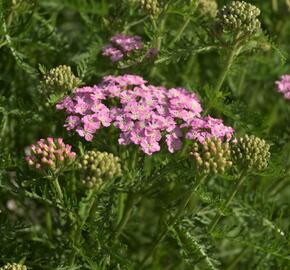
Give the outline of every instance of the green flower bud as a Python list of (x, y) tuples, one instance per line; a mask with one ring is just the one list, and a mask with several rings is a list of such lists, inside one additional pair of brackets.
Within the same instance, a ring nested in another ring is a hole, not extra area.
[(196, 142), (194, 143), (193, 148), (191, 154), (195, 162), (196, 169), (201, 173), (211, 174), (224, 174), (225, 170), (232, 166), (231, 157), (231, 153), (229, 150), (229, 146), (228, 142), (224, 143), (218, 138), (212, 138), (206, 140), (203, 144)]
[(83, 184), (85, 184), (88, 188), (92, 188), (101, 186), (104, 181), (110, 180), (121, 175), (121, 166), (119, 162), (120, 159), (112, 154), (92, 150), (87, 152), (77, 163), (82, 165), (80, 171), (81, 176)]
[(259, 171), (265, 169), (268, 165), (270, 157), (270, 145), (263, 140), (259, 138), (252, 135), (250, 136), (246, 135), (231, 142), (232, 153), (233, 159), (238, 167), (247, 169), (248, 170), (254, 170)]
[(70, 66), (61, 65), (57, 67), (52, 69), (51, 69), (44, 75), (40, 85), (43, 95), (47, 96), (54, 95), (62, 97), (65, 93), (71, 92), (76, 88), (82, 84), (81, 80), (72, 73)]
[(12, 264), (8, 263), (9, 264), (4, 265), (6, 266), (0, 267), (0, 270), (27, 270), (27, 267), (25, 265), (13, 263)]
[(197, 9), (197, 13), (202, 16), (215, 17), (217, 13), (218, 6), (216, 0), (198, 0), (197, 3), (198, 4)]
[(255, 6), (250, 4), (243, 1), (233, 1), (222, 8), (218, 12), (216, 19), (216, 27), (224, 32), (228, 32), (234, 34), (234, 35), (241, 34), (244, 36), (249, 36), (254, 34), (259, 31), (261, 24), (257, 17), (259, 16), (260, 10)]
[(159, 5), (158, 0), (139, 0), (131, 1), (133, 0), (129, 1), (132, 2), (136, 3), (144, 10), (151, 15), (154, 16), (158, 15), (160, 13), (160, 9)]

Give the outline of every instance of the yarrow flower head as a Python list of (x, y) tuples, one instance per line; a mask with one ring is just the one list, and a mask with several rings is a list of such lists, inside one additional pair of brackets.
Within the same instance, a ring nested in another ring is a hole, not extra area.
[(290, 100), (290, 75), (283, 75), (279, 81), (276, 81), (277, 86), (278, 88), (278, 92), (282, 93), (284, 95), (285, 99)]
[(228, 169), (232, 166), (230, 146), (228, 142), (224, 142), (218, 138), (207, 138), (203, 144), (196, 142), (194, 143), (191, 154), (193, 156), (197, 170), (207, 174), (211, 173), (216, 174), (221, 174), (225, 173), (226, 169)]
[(55, 139), (50, 137), (46, 139), (40, 139), (37, 143), (30, 146), (29, 151), (30, 152), (25, 158), (28, 165), (38, 170), (43, 172), (52, 171), (56, 171), (61, 169), (68, 165), (75, 160), (76, 154), (75, 152), (71, 151), (71, 145), (65, 144), (62, 138)]
[(110, 153), (105, 152), (101, 152), (92, 150), (87, 152), (78, 162), (78, 167), (81, 173), (82, 177), (83, 184), (90, 188), (99, 187), (104, 182), (112, 179), (121, 175), (121, 166), (119, 162), (119, 158)]
[(9, 263), (7, 264), (2, 267), (0, 267), (0, 270), (27, 270), (27, 267), (25, 265), (14, 263), (10, 264), (12, 263)]
[(167, 89), (161, 86), (148, 85), (142, 77), (134, 75), (125, 75), (121, 76), (110, 76), (104, 77), (101, 83), (92, 87), (85, 87), (77, 89), (71, 97), (66, 97), (62, 102), (57, 105), (58, 109), (65, 110), (68, 115), (65, 126), (68, 130), (74, 130), (88, 141), (92, 141), (98, 130), (104, 127), (113, 126), (121, 131), (118, 142), (122, 145), (134, 144), (139, 146), (143, 152), (150, 155), (161, 150), (161, 141), (164, 139), (171, 154), (182, 147), (182, 141), (184, 137), (188, 139), (204, 142), (206, 138), (214, 137), (229, 140), (233, 133), (233, 129), (224, 125), (222, 120), (213, 118), (209, 116), (205, 118), (201, 116), (202, 108), (196, 95), (183, 88), (175, 88)]
[(260, 11), (257, 7), (248, 3), (244, 1), (233, 1), (221, 8), (217, 15), (216, 23), (218, 28), (225, 32), (229, 32), (233, 34), (241, 34), (244, 36), (249, 36), (257, 32), (260, 28), (261, 24), (258, 18)]
[(246, 135), (236, 139), (231, 142), (232, 155), (236, 165), (243, 169), (260, 171), (267, 168), (269, 162), (270, 156), (270, 145), (264, 140), (259, 138), (252, 135), (250, 136)]
[(116, 35), (111, 38), (111, 44), (106, 45), (103, 49), (103, 56), (109, 56), (112, 62), (116, 62), (121, 60), (127, 55), (134, 51), (142, 49), (143, 45), (140, 36), (135, 36), (120, 34)]

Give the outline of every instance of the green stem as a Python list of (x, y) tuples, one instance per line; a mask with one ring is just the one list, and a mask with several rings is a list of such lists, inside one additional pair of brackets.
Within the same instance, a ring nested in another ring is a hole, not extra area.
[(225, 67), (224, 68), (221, 73), (218, 79), (218, 81), (214, 91), (215, 93), (219, 92), (221, 88), (234, 61), (236, 55), (237, 49), (237, 45), (233, 46), (228, 55), (226, 59)]
[[(236, 56), (240, 50), (241, 48), (237, 47), (240, 45), (237, 43), (231, 47), (231, 50), (230, 50), (226, 59), (225, 65), (220, 75), (219, 76), (216, 86), (214, 89), (214, 94), (213, 98), (209, 103), (206, 110), (204, 111), (204, 115), (206, 115), (210, 109), (211, 109), (217, 98), (223, 84), (229, 72), (234, 61)], [(239, 35), (237, 35), (235, 39), (237, 39)]]
[(181, 28), (180, 29), (175, 37), (170, 44), (169, 47), (172, 47), (180, 38), (190, 22), (191, 18), (189, 16), (185, 21)]
[(227, 270), (233, 270), (238, 268), (236, 266), (237, 264), (244, 256), (247, 250), (248, 249), (244, 248), (241, 253), (236, 256), (229, 265), (226, 269)]
[(141, 269), (142, 269), (147, 261), (153, 254), (160, 242), (162, 242), (168, 233), (171, 227), (175, 225), (179, 218), (183, 215), (186, 208), (193, 194), (204, 180), (206, 178), (205, 176), (196, 181), (196, 182), (184, 197), (175, 215), (169, 221), (167, 225), (154, 241), (148, 251), (141, 263)]
[[(239, 180), (237, 184), (228, 198), (225, 204), (225, 207), (228, 207), (232, 201), (236, 194), (239, 190), (241, 186), (246, 178), (246, 175), (243, 173), (240, 174)], [(209, 227), (209, 232), (211, 233), (215, 228), (219, 222), (222, 216), (221, 212), (217, 213)]]
[(53, 181), (53, 185), (56, 192), (56, 193), (61, 201), (62, 201), (64, 196), (63, 197), (63, 193), (62, 191), (57, 177), (56, 177), (51, 181)]
[[(80, 220), (79, 221), (76, 225), (77, 225), (77, 228), (74, 227), (72, 231), (72, 242), (73, 246), (80, 242), (82, 232), (83, 228), (86, 223), (87, 220), (90, 215), (92, 209), (96, 199), (96, 195), (97, 191), (93, 189), (91, 190), (90, 190), (84, 202), (80, 207), (79, 212), (79, 216)], [(74, 264), (77, 252), (74, 248), (69, 259), (69, 264), (72, 266)]]
[(125, 209), (124, 209), (122, 217), (120, 221), (117, 225), (115, 229), (115, 231), (112, 238), (114, 243), (117, 239), (118, 239), (123, 230), (128, 222), (131, 216), (133, 209), (135, 198), (135, 197), (132, 193), (128, 195), (126, 202)]
[(52, 220), (51, 209), (47, 204), (45, 207), (45, 219), (47, 230), (48, 237), (51, 238), (52, 236)]

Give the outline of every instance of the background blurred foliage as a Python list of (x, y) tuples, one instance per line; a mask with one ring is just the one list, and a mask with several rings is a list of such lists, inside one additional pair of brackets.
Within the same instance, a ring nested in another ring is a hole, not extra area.
[[(246, 205), (235, 205), (234, 211), (247, 209), (247, 213), (236, 215), (244, 217), (243, 224), (249, 223), (254, 227), (262, 226), (258, 234), (247, 232), (249, 227), (241, 226), (242, 236), (234, 239), (245, 248), (239, 260), (240, 268), (235, 268), (235, 255), (229, 256), (230, 250), (224, 250), (219, 259), (234, 267), (226, 269), (289, 269), (289, 259), (281, 258), (280, 251), (289, 249), (289, 237), (286, 232), (289, 228), (290, 160), (290, 105), (276, 90), (275, 81), (283, 74), (290, 73), (289, 63), (290, 45), (290, 9), (288, 0), (259, 0), (247, 1), (260, 8), (264, 42), (260, 43), (260, 48), (251, 50), (236, 61), (219, 96), (212, 96), (211, 91), (224, 64), (223, 54), (215, 48), (205, 29), (209, 22), (191, 8), (194, 1), (174, 0), (163, 1), (163, 7), (167, 10), (154, 19), (144, 11), (124, 0), (1, 0), (0, 11), (0, 163), (0, 188), (2, 181), (13, 178), (12, 171), (21, 166), (25, 147), (41, 137), (54, 136), (61, 136), (76, 146), (76, 137), (67, 133), (63, 128), (63, 116), (52, 107), (48, 107), (39, 90), (40, 73), (39, 64), (49, 69), (62, 64), (69, 65), (78, 76), (89, 85), (97, 84), (104, 75), (114, 74), (137, 73), (154, 84), (169, 86), (183, 86), (199, 94), (205, 109), (210, 104), (210, 111), (213, 115), (223, 117), (226, 123), (233, 126), (241, 134), (246, 132), (260, 136), (272, 143), (272, 154), (271, 173), (258, 177), (247, 188), (251, 191), (245, 195)], [(48, 244), (29, 228), (30, 220), (37, 218), (31, 213), (19, 213), (7, 208), (7, 204), (16, 194), (3, 188), (0, 192), (0, 261), (18, 260), (27, 255), (32, 257), (38, 265), (36, 257), (45, 257), (49, 261), (49, 253), (45, 256)], [(112, 35), (122, 32), (141, 35), (143, 40), (158, 48), (160, 52), (154, 64), (149, 62), (118, 69), (101, 55), (100, 51)], [(281, 231), (269, 236), (266, 231), (276, 229), (274, 223), (282, 226), (284, 231), (281, 239)], [(188, 246), (196, 246), (204, 239), (188, 239)], [(205, 189), (204, 198), (209, 200), (215, 196)], [(191, 260), (186, 247), (182, 247), (183, 256)], [(161, 257), (166, 261), (166, 251), (160, 249)], [(49, 246), (52, 253), (61, 246)], [(229, 1), (218, 1), (219, 8)], [(232, 240), (232, 235), (219, 235), (223, 237)], [(21, 202), (30, 208), (31, 201)], [(185, 269), (182, 263), (175, 269)], [(268, 247), (264, 245), (268, 241), (272, 245)], [(211, 265), (210, 259), (204, 269)], [(266, 227), (261, 223), (261, 214)], [(150, 218), (150, 213), (142, 213)], [(172, 238), (177, 236), (172, 230)], [(261, 236), (266, 241), (261, 244)], [(21, 242), (17, 235), (23, 237)], [(194, 247), (199, 251), (204, 249)], [(176, 248), (173, 243), (171, 248)]]

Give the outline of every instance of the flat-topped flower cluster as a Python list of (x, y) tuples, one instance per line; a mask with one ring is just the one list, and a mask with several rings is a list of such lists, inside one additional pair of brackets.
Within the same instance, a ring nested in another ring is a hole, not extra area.
[(134, 144), (140, 146), (141, 150), (149, 155), (160, 150), (163, 137), (171, 154), (177, 150), (181, 149), (184, 138), (192, 140), (196, 140), (202, 143), (208, 138), (214, 137), (229, 140), (232, 136), (234, 130), (230, 127), (225, 126), (222, 120), (213, 118), (211, 116), (201, 117), (202, 108), (196, 95), (183, 88), (175, 88), (167, 89), (161, 86), (148, 85), (146, 81), (142, 77), (134, 75), (124, 75), (122, 76), (110, 76), (104, 77), (102, 82), (98, 85), (90, 87), (84, 87), (76, 89), (72, 96), (65, 97), (63, 101), (57, 104), (57, 109), (65, 110), (68, 115), (65, 126), (68, 130), (74, 130), (88, 141), (92, 141), (96, 132), (101, 128), (108, 127), (112, 125), (121, 131), (118, 142), (123, 145)]

